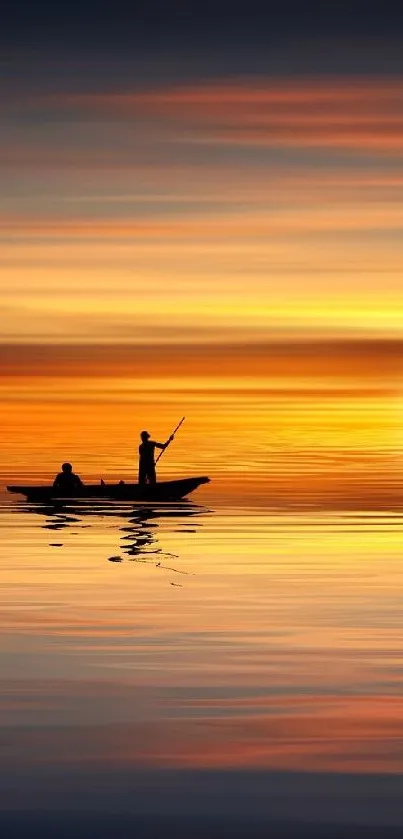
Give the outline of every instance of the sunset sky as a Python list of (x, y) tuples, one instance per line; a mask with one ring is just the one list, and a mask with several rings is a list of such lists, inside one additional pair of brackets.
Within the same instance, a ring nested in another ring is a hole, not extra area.
[[(273, 15), (253, 2), (245, 29), (238, 4), (231, 16), (227, 3), (195, 7), (193, 18), (186, 11), (186, 4), (155, 4), (154, 17), (143, 3), (119, 21), (112, 19), (109, 3), (100, 3), (105, 15), (92, 26), (90, 14), (77, 18), (75, 4), (53, 11), (44, 3), (20, 25), (11, 10), (4, 35), (1, 128), (1, 275), (2, 339), (4, 344), (53, 344), (230, 345), (320, 342), (403, 341), (402, 225), (403, 165), (403, 87), (401, 42), (391, 13), (381, 41), (373, 41), (377, 25), (369, 4), (364, 24), (355, 6), (319, 14), (315, 2), (305, 16), (290, 1)], [(22, 370), (31, 353), (20, 351)], [(351, 37), (362, 21), (360, 36)]]

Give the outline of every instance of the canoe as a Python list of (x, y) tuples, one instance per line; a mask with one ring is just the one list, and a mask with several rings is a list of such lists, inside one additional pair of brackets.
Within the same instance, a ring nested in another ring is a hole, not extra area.
[[(168, 481), (163, 481), (153, 485), (140, 486), (136, 484), (121, 482), (114, 484), (86, 484), (79, 493), (74, 494), (74, 499), (80, 498), (85, 500), (98, 499), (126, 501), (175, 501), (183, 499), (196, 489), (202, 484), (208, 483), (210, 479), (204, 476)], [(7, 486), (8, 492), (24, 495), (30, 501), (46, 502), (56, 500), (70, 498), (71, 496), (62, 496), (50, 486), (18, 485), (20, 486)]]

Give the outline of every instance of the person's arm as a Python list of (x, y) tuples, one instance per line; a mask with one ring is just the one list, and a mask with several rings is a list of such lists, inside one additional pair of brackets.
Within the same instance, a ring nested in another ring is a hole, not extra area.
[(75, 475), (75, 487), (78, 488), (82, 488), (83, 486), (83, 484), (79, 476), (77, 475)]
[(58, 474), (55, 479), (53, 483), (53, 489), (59, 489), (60, 475)]
[(174, 437), (175, 436), (171, 435), (168, 440), (164, 443), (162, 443), (154, 442), (154, 444), (157, 448), (161, 449), (165, 449), (174, 438)]

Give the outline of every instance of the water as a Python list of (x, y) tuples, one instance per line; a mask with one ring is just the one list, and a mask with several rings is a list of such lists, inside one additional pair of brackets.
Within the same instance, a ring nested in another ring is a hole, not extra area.
[[(3, 494), (0, 508), (1, 604), (1, 729), (0, 770), (3, 807), (78, 809), (88, 811), (165, 813), (254, 816), (385, 824), (401, 824), (402, 714), (403, 505), (399, 495), (398, 396), (335, 394), (275, 395), (261, 391), (255, 396), (231, 392), (208, 399), (187, 392), (188, 426), (166, 456), (165, 474), (208, 474), (214, 479), (183, 503), (160, 505), (79, 504), (56, 508), (24, 503)], [(122, 400), (114, 440), (108, 437), (113, 410), (102, 402), (102, 410), (82, 398), (67, 411), (62, 400), (54, 399), (50, 435), (39, 434), (46, 410), (31, 400), (16, 426), (15, 396), (3, 404), (3, 471), (18, 436), (20, 460), (14, 464), (13, 481), (40, 478), (40, 471), (25, 471), (40, 452), (44, 475), (49, 472), (67, 436), (76, 446), (74, 464), (85, 479), (96, 474), (90, 440), (98, 452), (102, 473), (129, 476), (133, 467), (122, 441), (134, 424), (147, 427), (145, 404)], [(169, 429), (183, 394), (172, 393), (150, 399), (158, 424)]]

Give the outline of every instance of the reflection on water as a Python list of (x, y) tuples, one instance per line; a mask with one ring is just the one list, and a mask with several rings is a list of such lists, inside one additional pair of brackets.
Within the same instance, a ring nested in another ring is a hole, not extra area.
[[(161, 556), (176, 557), (177, 554), (166, 552), (159, 546), (157, 533), (160, 521), (164, 519), (180, 519), (180, 526), (175, 532), (196, 533), (198, 526), (196, 522), (192, 528), (186, 527), (186, 518), (207, 515), (210, 511), (204, 507), (185, 501), (175, 503), (141, 504), (134, 507), (132, 504), (120, 505), (112, 503), (77, 502), (76, 504), (59, 502), (51, 505), (38, 503), (17, 503), (14, 508), (24, 513), (41, 515), (46, 521), (40, 525), (43, 529), (60, 531), (78, 524), (82, 528), (92, 526), (84, 522), (89, 518), (116, 520), (122, 520), (127, 523), (117, 529), (125, 535), (121, 536), (121, 551), (138, 561), (147, 562), (148, 557)], [(123, 561), (121, 556), (108, 557), (110, 561)], [(160, 560), (158, 567), (162, 566)]]
[(228, 767), (401, 772), (403, 767), (400, 745), (402, 673), (401, 628), (403, 570), (401, 562), (402, 513), (265, 511), (261, 508), (215, 507), (214, 511), (191, 503), (136, 507), (110, 504), (43, 507), (13, 502), (1, 506), (0, 524), (2, 589), (1, 613), (3, 677), (2, 717), (8, 739), (7, 762), (13, 765), (92, 761), (122, 766), (224, 768)]

